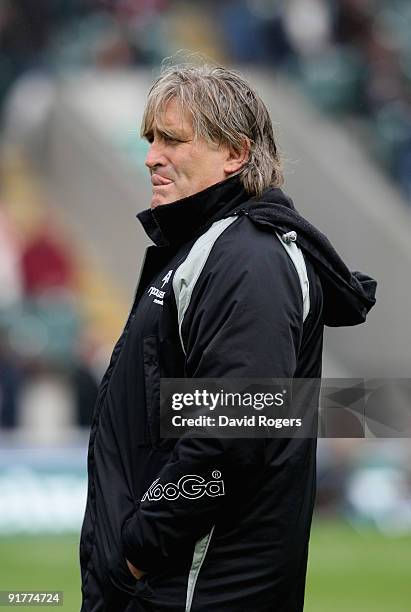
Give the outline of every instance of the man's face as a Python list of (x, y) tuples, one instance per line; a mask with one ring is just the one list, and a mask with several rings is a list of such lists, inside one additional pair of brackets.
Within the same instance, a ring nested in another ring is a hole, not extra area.
[(150, 170), (153, 194), (151, 204), (151, 208), (164, 204), (170, 203), (194, 194), (227, 178), (233, 172), (231, 156), (227, 146), (210, 144), (203, 138), (195, 139), (191, 118), (188, 112), (182, 112), (175, 100), (171, 100), (167, 105), (161, 119), (161, 124), (154, 123), (151, 131), (145, 135), (150, 144), (145, 163)]

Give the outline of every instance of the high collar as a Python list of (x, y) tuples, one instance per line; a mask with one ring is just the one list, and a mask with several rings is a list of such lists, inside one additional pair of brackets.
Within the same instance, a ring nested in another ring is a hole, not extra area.
[(137, 216), (149, 237), (159, 246), (181, 244), (191, 239), (212, 223), (234, 212), (243, 203), (250, 199), (238, 176), (238, 174), (197, 193), (169, 204), (161, 205), (153, 209), (147, 209), (141, 212)]

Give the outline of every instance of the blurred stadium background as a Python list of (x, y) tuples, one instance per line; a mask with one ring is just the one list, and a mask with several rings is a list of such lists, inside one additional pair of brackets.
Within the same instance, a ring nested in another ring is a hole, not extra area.
[[(286, 162), (286, 191), (295, 199), (298, 209), (328, 235), (353, 269), (357, 267), (379, 279), (378, 303), (367, 324), (357, 329), (327, 329), (323, 376), (405, 378), (410, 375), (411, 247), (411, 1), (407, 0), (95, 0), (0, 0), (0, 589), (65, 590), (64, 610), (79, 610), (78, 538), (85, 501), (88, 427), (98, 383), (126, 316), (147, 241), (134, 215), (149, 204), (150, 185), (143, 165), (146, 147), (137, 134), (147, 89), (163, 58), (182, 48), (204, 53), (214, 60), (240, 68), (258, 88), (270, 109)], [(311, 543), (306, 605), (307, 612), (406, 612), (411, 610), (411, 444), (409, 439), (361, 440), (320, 440), (317, 503)]]

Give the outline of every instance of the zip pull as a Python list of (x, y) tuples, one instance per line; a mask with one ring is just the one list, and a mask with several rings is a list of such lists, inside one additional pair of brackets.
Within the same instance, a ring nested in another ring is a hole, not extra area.
[(282, 240), (287, 244), (291, 243), (292, 242), (296, 242), (297, 238), (297, 234), (295, 231), (292, 231), (282, 234)]

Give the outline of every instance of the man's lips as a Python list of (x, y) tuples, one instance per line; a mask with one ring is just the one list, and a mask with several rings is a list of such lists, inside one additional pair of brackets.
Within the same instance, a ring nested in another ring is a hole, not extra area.
[(153, 186), (162, 186), (167, 185), (173, 182), (173, 181), (158, 174), (152, 174), (151, 178), (151, 182)]

